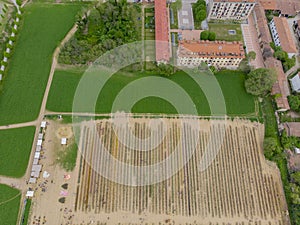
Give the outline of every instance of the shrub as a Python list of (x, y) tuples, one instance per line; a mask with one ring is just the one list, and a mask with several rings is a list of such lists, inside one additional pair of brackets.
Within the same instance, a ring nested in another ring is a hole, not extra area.
[(215, 41), (216, 39), (216, 34), (213, 32), (209, 32), (208, 39), (210, 41)]
[(208, 40), (209, 35), (209, 31), (202, 31), (200, 35), (200, 40)]

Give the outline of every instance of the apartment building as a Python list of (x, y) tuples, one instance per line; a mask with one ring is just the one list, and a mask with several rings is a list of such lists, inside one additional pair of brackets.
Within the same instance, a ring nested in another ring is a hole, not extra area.
[(208, 6), (208, 20), (243, 20), (247, 19), (250, 14), (255, 6), (256, 2), (255, 0), (210, 0)]
[(210, 66), (214, 66), (218, 68), (222, 68), (235, 69), (239, 66), (240, 62), (245, 58), (245, 54), (242, 42), (236, 42), (214, 41), (180, 41), (177, 52), (177, 65), (180, 66), (195, 67), (199, 66), (203, 61)]
[(282, 50), (288, 53), (288, 55), (290, 58), (298, 53), (296, 45), (294, 40), (293, 39), (288, 23), (287, 18), (283, 17), (274, 17), (270, 23), (270, 28), (273, 40), (276, 46), (281, 46)]

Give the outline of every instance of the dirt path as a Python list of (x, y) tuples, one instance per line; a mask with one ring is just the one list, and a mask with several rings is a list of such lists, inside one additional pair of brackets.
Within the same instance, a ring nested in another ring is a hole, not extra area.
[(27, 187), (26, 186), (25, 178), (13, 178), (4, 176), (0, 176), (0, 182), (1, 184), (5, 184), (14, 188), (18, 189), (22, 191), (25, 191)]
[(29, 122), (28, 122), (16, 124), (12, 124), (8, 125), (0, 126), (0, 130), (10, 129), (17, 128), (25, 127), (30, 126), (37, 126), (37, 120)]

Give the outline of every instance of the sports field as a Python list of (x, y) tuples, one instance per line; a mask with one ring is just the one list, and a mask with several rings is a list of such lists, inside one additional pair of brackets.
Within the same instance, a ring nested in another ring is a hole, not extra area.
[(16, 224), (17, 220), (17, 217), (19, 209), (21, 193), (16, 189), (14, 189), (6, 185), (0, 184), (0, 224), (7, 225), (12, 225)]
[[(216, 74), (217, 79), (223, 92), (227, 107), (227, 113), (230, 115), (249, 115), (254, 113), (255, 111), (254, 97), (246, 93), (244, 86), (245, 75), (243, 73), (236, 71), (221, 71)], [(52, 111), (61, 112), (72, 112), (73, 97), (78, 83), (82, 75), (82, 72), (69, 71), (65, 70), (57, 70), (55, 73), (47, 104), (47, 109)], [(139, 78), (154, 75), (150, 73), (143, 74), (141, 73), (129, 74), (131, 75), (116, 74), (109, 80), (102, 90), (98, 99), (96, 110), (97, 113), (107, 113), (111, 112), (111, 106), (117, 94), (129, 83)], [(187, 75), (183, 72), (178, 72), (169, 78), (168, 78), (180, 85), (191, 97), (197, 108), (199, 115), (209, 115), (210, 111), (208, 103), (204, 94), (197, 84)], [(148, 97), (136, 103), (131, 112), (147, 113), (145, 112), (160, 113), (177, 113), (171, 104), (160, 98)]]
[(26, 170), (30, 153), (35, 130), (35, 127), (25, 127), (23, 128), (19, 128), (4, 130), (0, 130), (0, 135), (1, 139), (0, 144), (0, 175), (3, 175), (13, 177), (22, 177)]
[(56, 47), (73, 25), (75, 21), (75, 16), (81, 6), (77, 4), (47, 5), (49, 4), (29, 4), (25, 9), (23, 23), (16, 41), (13, 55), (9, 63), (8, 70), (1, 88), (0, 99), (0, 124), (9, 124), (30, 121), (36, 119), (39, 112), (51, 65), (52, 55)]

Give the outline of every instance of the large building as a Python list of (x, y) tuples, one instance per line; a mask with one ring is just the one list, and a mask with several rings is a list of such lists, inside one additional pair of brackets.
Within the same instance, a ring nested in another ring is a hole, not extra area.
[(247, 19), (250, 14), (255, 6), (256, 2), (255, 0), (210, 0), (208, 6), (208, 20), (243, 20)]
[(245, 58), (245, 54), (242, 42), (240, 42), (210, 41), (181, 41), (179, 43), (177, 55), (177, 62), (178, 66), (183, 66), (194, 67), (199, 66), (203, 61), (210, 66), (214, 66), (218, 68), (226, 68), (235, 69), (240, 65), (241, 60)]
[(167, 5), (166, 0), (155, 0), (155, 26), (156, 54), (156, 61), (159, 63), (164, 62), (168, 62), (170, 58), (169, 37), (168, 13), (167, 10), (166, 3)]
[(262, 6), (264, 9), (265, 10), (270, 10), (277, 11), (283, 16), (296, 16), (300, 11), (300, 1), (298, 0), (258, 0), (258, 1)]
[(270, 23), (270, 28), (273, 39), (274, 42), (276, 46), (281, 46), (282, 50), (288, 53), (288, 54), (290, 58), (298, 53), (297, 49), (290, 30), (289, 27), (287, 19), (284, 17), (274, 17)]

